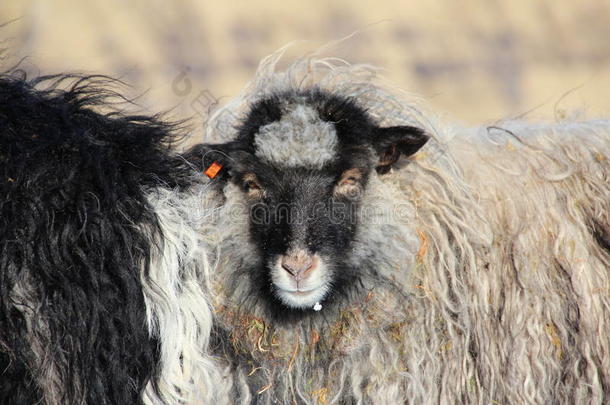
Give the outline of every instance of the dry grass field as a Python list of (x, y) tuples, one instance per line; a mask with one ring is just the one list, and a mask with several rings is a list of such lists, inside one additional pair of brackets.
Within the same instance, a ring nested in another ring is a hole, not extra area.
[(291, 41), (300, 40), (288, 53), (288, 58), (316, 49), (329, 42), (356, 32), (352, 37), (325, 52), (353, 62), (367, 62), (384, 69), (384, 75), (408, 91), (420, 95), (438, 109), (466, 123), (492, 122), (504, 118), (523, 115), (533, 119), (559, 120), (569, 116), (610, 116), (610, 1), (549, 0), (484, 0), (407, 2), (401, 1), (327, 1), (291, 2), (278, 0), (221, 2), (217, 1), (71, 0), (4, 0), (0, 6), (0, 47), (5, 48), (3, 67), (8, 67), (25, 56), (22, 67), (33, 74), (72, 71), (107, 74), (119, 77), (133, 86), (134, 94), (142, 94), (138, 102), (151, 111), (170, 109), (177, 118), (195, 116), (196, 123), (204, 119), (208, 109), (234, 95), (252, 75), (260, 59)]

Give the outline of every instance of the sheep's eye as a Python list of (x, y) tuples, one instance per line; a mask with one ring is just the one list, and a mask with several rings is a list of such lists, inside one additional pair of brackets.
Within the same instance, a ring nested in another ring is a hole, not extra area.
[(246, 193), (247, 193), (251, 195), (258, 195), (262, 194), (262, 188), (258, 182), (255, 176), (251, 174), (249, 174), (243, 177), (243, 187)]
[(343, 185), (358, 185), (360, 178), (359, 178), (355, 176), (351, 175), (345, 178), (342, 178), (338, 184), (342, 186)]
[(256, 191), (261, 189), (259, 185), (256, 182), (252, 181), (246, 181), (244, 185), (244, 187), (246, 190), (247, 191)]
[(361, 191), (362, 180), (363, 174), (359, 169), (354, 168), (344, 171), (341, 176), (337, 182), (334, 189), (334, 196), (343, 196), (354, 197), (358, 196)]

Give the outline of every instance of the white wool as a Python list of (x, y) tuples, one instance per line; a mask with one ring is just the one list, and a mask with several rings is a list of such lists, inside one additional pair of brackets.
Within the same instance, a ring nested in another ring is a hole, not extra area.
[(255, 137), (255, 155), (262, 159), (276, 164), (281, 167), (295, 167), (300, 166), (322, 168), (326, 163), (334, 158), (338, 140), (333, 124), (321, 120), (317, 112), (311, 108), (301, 105), (297, 105), (279, 121), (262, 126)]
[(199, 232), (211, 214), (203, 209), (199, 201), (207, 190), (201, 185), (186, 191), (159, 188), (148, 194), (148, 200), (156, 213), (162, 233), (162, 239), (153, 255), (148, 276), (142, 275), (143, 288), (147, 309), (148, 326), (152, 336), (159, 338), (161, 347), (160, 354), (160, 374), (157, 382), (162, 398), (157, 397), (150, 383), (144, 395), (146, 401), (152, 404), (173, 403), (210, 403), (214, 397), (219, 376), (215, 362), (207, 351), (213, 316), (209, 300), (209, 278), (210, 266), (207, 253), (203, 248)]

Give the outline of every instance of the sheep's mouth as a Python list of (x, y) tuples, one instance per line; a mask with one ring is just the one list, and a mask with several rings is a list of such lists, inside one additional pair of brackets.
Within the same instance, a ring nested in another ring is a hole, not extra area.
[(316, 288), (312, 289), (304, 290), (297, 289), (299, 290), (282, 290), (283, 292), (290, 293), (296, 295), (307, 295), (313, 291), (317, 290), (316, 289)]
[(284, 305), (293, 308), (304, 308), (311, 307), (323, 300), (326, 296), (329, 289), (327, 285), (324, 284), (317, 287), (304, 290), (299, 289), (295, 290), (282, 289), (276, 285), (276, 295)]

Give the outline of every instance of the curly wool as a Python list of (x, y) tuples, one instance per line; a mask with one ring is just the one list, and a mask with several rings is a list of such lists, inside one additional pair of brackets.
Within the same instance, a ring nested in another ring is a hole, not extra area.
[(424, 128), (434, 137), (422, 151), (385, 176), (373, 176), (365, 197), (376, 209), (364, 217), (354, 248), (359, 260), (366, 259), (375, 271), (363, 279), (360, 289), (340, 298), (340, 305), (293, 324), (279, 324), (269, 319), (251, 286), (243, 261), (256, 260), (247, 233), (247, 215), (239, 191), (229, 184), (222, 197), (210, 191), (205, 208), (217, 213), (202, 232), (210, 252), (216, 252), (216, 268), (211, 272), (217, 321), (214, 336), (214, 352), (227, 367), (224, 383), (217, 385), (221, 403), (342, 403), (605, 403), (610, 396), (610, 318), (609, 274), (610, 262), (610, 187), (610, 121), (535, 125), (509, 121), (497, 127), (470, 129), (446, 124), (407, 96), (381, 83), (369, 66), (352, 66), (338, 60), (309, 57), (297, 61), (283, 73), (274, 71), (281, 52), (266, 59), (244, 92), (208, 120), (207, 134), (210, 138), (230, 140), (247, 106), (264, 97), (294, 89), (316, 87), (352, 98), (383, 125), (414, 125)]
[(116, 110), (116, 102), (125, 100), (110, 90), (118, 83), (105, 77), (52, 76), (29, 80), (17, 72), (0, 76), (0, 402), (16, 404), (142, 404), (143, 392), (147, 402), (157, 403), (206, 398), (206, 383), (215, 368), (205, 349), (211, 326), (211, 311), (205, 296), (206, 262), (198, 249), (197, 216), (180, 208), (193, 207), (201, 186), (194, 184), (192, 168), (170, 148), (176, 140), (177, 127), (163, 122), (157, 117), (131, 116)]
[(514, 122), (480, 130), (442, 124), (433, 113), (378, 81), (370, 68), (326, 59), (305, 58), (284, 72), (274, 71), (279, 54), (265, 60), (253, 84), (209, 121), (208, 136), (231, 140), (245, 108), (262, 97), (295, 88), (319, 87), (354, 99), (383, 125), (414, 125), (425, 128), (435, 138), (419, 153), (384, 176), (373, 175), (363, 200), (374, 210), (362, 212), (352, 260), (370, 265), (360, 284), (315, 316), (290, 324), (272, 322), (252, 288), (243, 261), (257, 260), (247, 235), (248, 215), (240, 192), (230, 184), (221, 195), (169, 149), (172, 129), (156, 119), (94, 112), (95, 108), (107, 108), (101, 88), (79, 80), (68, 91), (38, 90), (20, 78), (5, 78), (1, 84), (0, 201), (0, 400), (17, 403), (256, 403), (541, 403), (605, 403), (609, 395), (609, 296), (610, 238), (608, 170), (610, 142), (608, 121), (533, 126)]

